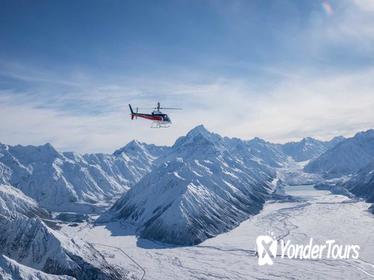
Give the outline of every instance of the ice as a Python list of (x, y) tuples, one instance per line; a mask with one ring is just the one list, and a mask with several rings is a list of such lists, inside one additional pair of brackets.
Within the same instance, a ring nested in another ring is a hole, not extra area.
[[(236, 228), (229, 232), (221, 234), (195, 246), (181, 247), (138, 239), (133, 235), (126, 234), (127, 226), (116, 223), (110, 225), (116, 229), (116, 235), (105, 226), (98, 226), (90, 229), (86, 228), (78, 232), (71, 228), (63, 228), (71, 234), (76, 234), (91, 242), (98, 242), (119, 248), (124, 251), (137, 261), (146, 272), (146, 279), (368, 279), (374, 275), (374, 241), (372, 237), (374, 233), (374, 220), (371, 214), (366, 211), (367, 203), (355, 200), (351, 200), (344, 196), (331, 194), (327, 191), (316, 190), (311, 186), (286, 187), (287, 194), (296, 196), (301, 200), (294, 202), (268, 201), (261, 213), (243, 222)], [(259, 267), (255, 253), (255, 242), (257, 235), (266, 234), (271, 231), (277, 236), (297, 242), (305, 242), (311, 237), (318, 241), (333, 239), (342, 244), (357, 244), (361, 246), (359, 260), (300, 260), (276, 259), (273, 266)], [(124, 263), (130, 261), (122, 253), (114, 252), (117, 258), (123, 258)], [(135, 268), (134, 274), (142, 277), (142, 272)]]

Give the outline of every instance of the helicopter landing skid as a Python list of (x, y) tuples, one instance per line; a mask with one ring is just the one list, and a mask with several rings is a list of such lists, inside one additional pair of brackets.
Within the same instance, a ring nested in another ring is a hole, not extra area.
[(157, 121), (153, 122), (152, 123), (151, 128), (167, 128), (171, 126), (171, 123), (167, 122), (169, 123), (164, 123)]

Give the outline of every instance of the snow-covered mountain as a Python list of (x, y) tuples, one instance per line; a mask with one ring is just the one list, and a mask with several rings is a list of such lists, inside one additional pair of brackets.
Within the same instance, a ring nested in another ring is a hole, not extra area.
[(358, 133), (353, 137), (346, 139), (327, 151), (317, 158), (311, 161), (304, 169), (306, 172), (315, 173), (319, 173), (328, 178), (341, 177), (341, 176), (353, 174), (366, 166), (372, 161), (374, 160), (374, 130), (372, 129), (367, 131)]
[(311, 159), (316, 157), (323, 153), (325, 150), (326, 152), (326, 146), (324, 142), (310, 137), (307, 137), (298, 142), (291, 142), (287, 143), (282, 146), (284, 153), (285, 153), (293, 158), (294, 160), (299, 161), (303, 161)]
[(3, 255), (0, 255), (0, 279), (5, 280), (13, 280), (17, 279), (21, 280), (25, 279), (30, 280), (74, 280), (75, 278), (68, 276), (63, 276), (48, 274), (42, 272), (20, 264), (13, 260)]
[(136, 165), (147, 163), (152, 163), (156, 159), (168, 151), (171, 147), (163, 146), (157, 146), (153, 144), (148, 144), (140, 142), (136, 140), (133, 140), (123, 147), (115, 151), (112, 155), (118, 156), (123, 155), (121, 156), (127, 155), (130, 159), (134, 160), (134, 164), (138, 164)]
[(346, 140), (346, 138), (342, 136), (337, 136), (335, 137), (330, 140), (325, 142), (326, 143), (327, 149), (331, 149), (332, 148), (341, 142), (345, 140)]
[[(257, 137), (253, 139), (245, 142), (246, 146), (248, 146), (250, 153), (253, 159), (257, 158), (261, 164), (264, 164), (273, 167), (282, 167), (287, 160), (287, 155), (283, 151), (281, 145), (268, 142)], [(235, 142), (235, 139), (227, 139), (227, 141)], [(243, 140), (239, 140), (239, 144), (240, 142)]]
[(35, 201), (24, 194), (19, 190), (13, 187), (5, 185), (0, 185), (0, 210), (2, 215), (9, 217), (15, 214), (14, 213), (23, 215), (30, 218), (35, 217), (46, 218), (50, 218), (49, 213), (45, 210), (39, 207), (39, 206)]
[(260, 144), (247, 143), (238, 139), (223, 138), (217, 134), (211, 133), (202, 126), (198, 126), (192, 130), (185, 136), (178, 139), (167, 154), (159, 158), (160, 165), (156, 167), (119, 200), (115, 204), (110, 210), (99, 218), (98, 222), (118, 220), (134, 225), (141, 237), (176, 244), (196, 244), (206, 239), (231, 229), (250, 216), (259, 212), (265, 200), (274, 189), (272, 182), (275, 176), (274, 170), (261, 162), (262, 158), (252, 155), (253, 147)]
[(152, 163), (166, 148), (133, 141), (112, 155), (104, 154), (88, 154), (82, 155), (75, 153), (59, 153), (49, 144), (38, 146), (11, 146), (0, 144), (0, 183), (8, 184), (21, 189), (24, 193), (33, 198), (43, 207), (49, 210), (56, 211), (94, 212), (100, 208), (104, 202), (128, 190), (131, 186), (142, 178), (146, 173), (150, 172)]
[(357, 196), (364, 198), (368, 201), (366, 202), (374, 203), (374, 159), (373, 161), (368, 164), (368, 165), (361, 169), (348, 180), (344, 185), (349, 191)]
[(316, 158), (322, 154), (326, 151), (345, 139), (344, 137), (338, 136), (329, 141), (322, 141), (309, 137), (304, 138), (298, 142), (290, 142), (282, 145), (282, 149), (284, 153), (292, 157), (296, 161), (303, 161), (310, 160)]
[[(4, 255), (25, 266), (51, 274), (64, 275), (69, 275), (79, 279), (122, 279), (118, 270), (108, 264), (102, 255), (95, 249), (91, 245), (80, 240), (74, 240), (47, 226), (41, 219), (47, 216), (46, 212), (38, 207), (36, 202), (22, 193), (21, 191), (10, 186), (0, 185), (0, 255)], [(9, 263), (9, 259), (2, 259), (2, 267), (8, 274), (16, 269), (16, 264)]]

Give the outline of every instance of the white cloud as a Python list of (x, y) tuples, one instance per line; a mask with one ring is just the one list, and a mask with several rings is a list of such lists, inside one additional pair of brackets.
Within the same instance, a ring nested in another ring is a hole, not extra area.
[[(0, 142), (12, 144), (39, 144), (50, 142), (61, 150), (74, 150), (84, 152), (104, 151), (111, 152), (134, 138), (146, 142), (169, 145), (194, 126), (202, 123), (210, 129), (223, 135), (247, 138), (257, 136), (277, 142), (297, 139), (306, 136), (311, 136), (327, 139), (340, 134), (351, 135), (360, 130), (374, 127), (374, 70), (367, 67), (370, 61), (362, 61), (366, 66), (356, 71), (348, 68), (340, 69), (326, 63), (327, 71), (323, 66), (325, 50), (330, 47), (345, 47), (348, 57), (354, 57), (353, 52), (372, 55), (374, 50), (374, 33), (373, 0), (344, 0), (342, 7), (330, 6), (334, 11), (328, 18), (317, 16), (295, 43), (299, 52), (318, 61), (318, 68), (312, 65), (265, 65), (259, 69), (252, 65), (251, 72), (264, 72), (260, 75), (264, 81), (270, 76), (277, 78), (264, 87), (254, 78), (241, 76), (236, 79), (218, 78), (209, 73), (202, 73), (195, 69), (184, 68), (177, 80), (172, 72), (169, 77), (119, 77), (93, 77), (83, 71), (76, 70), (64, 75), (59, 75), (18, 64), (0, 64), (1, 74), (38, 85), (16, 93), (11, 91), (0, 92)], [(183, 111), (169, 112), (174, 124), (170, 129), (151, 129), (148, 121), (143, 120), (131, 121), (128, 114), (128, 103), (141, 107), (153, 106), (158, 101), (167, 106), (184, 107)], [(241, 61), (240, 69), (246, 69), (247, 64)], [(227, 68), (239, 66), (233, 62)]]
[(374, 32), (374, 19), (373, 15), (374, 9), (374, 1), (368, 0), (345, 0), (347, 1), (336, 2), (342, 6), (337, 13), (334, 13), (334, 17), (330, 18), (329, 22), (324, 29), (314, 30), (321, 36), (320, 40), (336, 40), (338, 43), (345, 44), (359, 48), (364, 48), (373, 50)]
[[(223, 135), (239, 137), (247, 139), (256, 136), (262, 137), (276, 142), (296, 139), (306, 136), (312, 136), (327, 139), (339, 134), (350, 135), (360, 130), (374, 127), (374, 97), (372, 91), (374, 84), (374, 71), (340, 75), (327, 75), (323, 77), (306, 74), (292, 78), (292, 76), (275, 86), (268, 92), (256, 92), (246, 81), (222, 79), (213, 83), (199, 84), (169, 84), (162, 89), (165, 94), (175, 94), (170, 99), (175, 104), (183, 106), (185, 110), (170, 113), (175, 125), (168, 129), (151, 129), (149, 122), (142, 120), (131, 121), (128, 114), (127, 103), (123, 103), (118, 110), (98, 115), (79, 115), (48, 108), (40, 108), (32, 103), (20, 103), (10, 102), (14, 97), (10, 94), (0, 97), (1, 122), (0, 127), (0, 140), (5, 143), (40, 144), (48, 141), (61, 150), (75, 150), (83, 152), (92, 152), (96, 151), (111, 152), (134, 138), (156, 144), (172, 144), (176, 138), (184, 134), (194, 126), (203, 123), (210, 129)], [(134, 106), (142, 105), (143, 99), (134, 100)]]
[(354, 3), (361, 9), (365, 11), (374, 12), (374, 1), (370, 0), (353, 0)]
[(252, 128), (259, 135), (266, 138), (277, 141), (283, 141), (292, 140), (306, 136), (313, 136), (325, 139), (328, 139), (339, 134), (350, 135), (358, 131), (374, 127), (374, 97), (372, 90), (374, 83), (374, 71), (370, 71), (363, 73), (321, 77), (306, 77), (300, 80), (288, 80), (274, 90), (272, 96), (267, 96), (262, 100), (260, 108), (257, 110), (258, 117), (248, 123), (248, 128)]

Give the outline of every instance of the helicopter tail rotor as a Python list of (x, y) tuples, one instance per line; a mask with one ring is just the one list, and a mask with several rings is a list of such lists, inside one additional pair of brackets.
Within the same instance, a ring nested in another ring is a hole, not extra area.
[(133, 110), (130, 104), (129, 105), (129, 106), (131, 114), (131, 119), (133, 120), (135, 115)]

